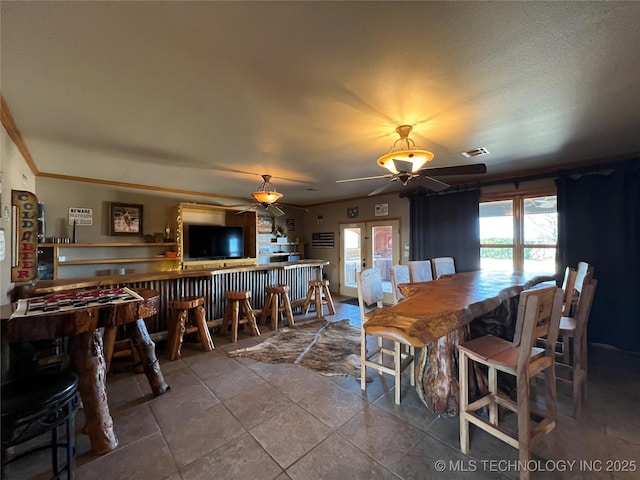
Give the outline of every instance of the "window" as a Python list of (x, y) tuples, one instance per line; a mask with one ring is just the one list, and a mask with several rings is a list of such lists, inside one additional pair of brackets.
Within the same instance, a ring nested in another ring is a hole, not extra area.
[(512, 271), (520, 271), (552, 274), (555, 270), (555, 259), (557, 244), (557, 204), (555, 195), (543, 196), (534, 196), (516, 195), (508, 199), (481, 202), (479, 207), (480, 219), (481, 268), (489, 270)]

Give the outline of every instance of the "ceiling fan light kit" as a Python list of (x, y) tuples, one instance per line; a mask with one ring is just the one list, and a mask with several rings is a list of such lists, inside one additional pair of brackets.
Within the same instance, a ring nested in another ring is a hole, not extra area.
[(271, 175), (262, 175), (263, 181), (258, 190), (254, 192), (252, 192), (252, 196), (260, 203), (264, 205), (270, 205), (274, 203), (280, 199), (283, 195), (275, 190), (275, 187), (270, 183)]
[(431, 152), (417, 148), (414, 141), (408, 137), (412, 129), (412, 125), (401, 125), (396, 128), (396, 132), (401, 136), (395, 142), (388, 153), (380, 157), (377, 161), (378, 165), (388, 170), (393, 174), (418, 172), (426, 163), (431, 161), (435, 155)]

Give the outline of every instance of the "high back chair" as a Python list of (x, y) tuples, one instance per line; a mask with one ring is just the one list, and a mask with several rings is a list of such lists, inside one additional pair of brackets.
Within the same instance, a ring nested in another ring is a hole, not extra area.
[(390, 275), (392, 287), (392, 291), (393, 299), (394, 303), (397, 303), (404, 298), (397, 286), (401, 283), (409, 283), (410, 281), (409, 267), (406, 265), (395, 265), (390, 267)]
[[(555, 428), (557, 412), (556, 407), (555, 344), (557, 339), (562, 305), (562, 289), (553, 287), (524, 290), (520, 295), (515, 334), (512, 342), (490, 335), (482, 336), (459, 345), (460, 415), (460, 441), (462, 453), (469, 452), (469, 426), (470, 422), (519, 450), (519, 460), (525, 465), (529, 460), (531, 447), (544, 436)], [(488, 367), (488, 393), (469, 404), (468, 359)], [(531, 417), (530, 392), (530, 379), (544, 372), (546, 412), (542, 413), (542, 420), (535, 422)], [(515, 401), (499, 391), (497, 383), (497, 371), (501, 371), (516, 377), (517, 392)], [(513, 411), (517, 414), (517, 435), (499, 427), (498, 405)], [(478, 415), (477, 411), (488, 406), (489, 418)], [(544, 348), (534, 347), (537, 338), (544, 338)], [(529, 470), (523, 469), (520, 473), (520, 479), (529, 479)]]
[(562, 286), (563, 294), (563, 314), (569, 314), (573, 300), (574, 292), (575, 288), (576, 274), (576, 270), (567, 265), (565, 272)]
[[(364, 326), (370, 314), (377, 309), (383, 308), (383, 296), (381, 275), (378, 268), (370, 268), (356, 273), (358, 297), (361, 319), (361, 390), (366, 391), (366, 367), (374, 368), (379, 374), (386, 373), (394, 376), (395, 382), (395, 403), (400, 404), (400, 386), (402, 372), (410, 366), (410, 383), (414, 386), (414, 350), (411, 346), (409, 354), (402, 353), (401, 342), (395, 341), (393, 349), (383, 347), (383, 336), (375, 335), (377, 339), (377, 346), (369, 351), (367, 347), (367, 336)], [(394, 363), (384, 363), (384, 354), (390, 355)]]
[(433, 280), (432, 266), (430, 260), (416, 260), (412, 261), (409, 261), (408, 264), (410, 279), (412, 283), (418, 282), (429, 281)]
[[(592, 279), (583, 284), (582, 290), (577, 303), (575, 316), (562, 316), (560, 321), (559, 332), (563, 345), (563, 365), (572, 370), (571, 379), (558, 378), (562, 381), (568, 381), (572, 386), (573, 411), (574, 417), (578, 417), (581, 412), (582, 404), (586, 399), (588, 364), (587, 327), (597, 284), (597, 280)], [(569, 351), (569, 339), (573, 340), (573, 353), (568, 363), (564, 355)]]
[(437, 279), (444, 275), (454, 274), (456, 273), (455, 264), (453, 257), (441, 257), (432, 259), (433, 271), (433, 275), (435, 279)]
[[(563, 316), (570, 317), (574, 317), (576, 313), (580, 297), (584, 286), (592, 280), (593, 276), (593, 267), (586, 262), (580, 261), (573, 276), (573, 285), (570, 278), (568, 282), (569, 284), (565, 293), (566, 297), (563, 310)], [(559, 342), (563, 357), (563, 363), (568, 364), (571, 362), (571, 339), (572, 335), (561, 332)]]

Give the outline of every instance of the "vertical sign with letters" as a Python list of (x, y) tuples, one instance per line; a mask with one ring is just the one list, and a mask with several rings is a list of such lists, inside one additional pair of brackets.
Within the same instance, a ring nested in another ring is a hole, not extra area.
[(27, 282), (37, 278), (37, 239), (38, 229), (37, 220), (38, 202), (37, 198), (33, 193), (26, 191), (12, 190), (12, 203), (15, 213), (14, 222), (15, 256), (13, 260), (13, 265), (11, 269), (11, 282)]

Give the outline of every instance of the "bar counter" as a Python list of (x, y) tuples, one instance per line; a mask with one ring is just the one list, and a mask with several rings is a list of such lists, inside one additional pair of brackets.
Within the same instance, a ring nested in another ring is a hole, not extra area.
[(205, 308), (209, 325), (214, 326), (219, 324), (224, 312), (224, 293), (229, 290), (250, 290), (252, 295), (251, 301), (253, 309), (261, 309), (263, 305), (265, 287), (274, 284), (285, 284), (290, 286), (290, 297), (292, 301), (306, 298), (309, 280), (322, 280), (322, 269), (329, 261), (308, 259), (292, 262), (281, 262), (265, 264), (226, 267), (214, 269), (188, 270), (142, 273), (40, 281), (32, 285), (18, 287), (18, 294), (20, 298), (84, 288), (123, 286), (136, 289), (151, 289), (159, 292), (160, 303), (157, 315), (146, 319), (148, 330), (155, 341), (165, 339), (170, 317), (169, 304), (171, 300), (184, 296), (202, 296), (205, 300)]

